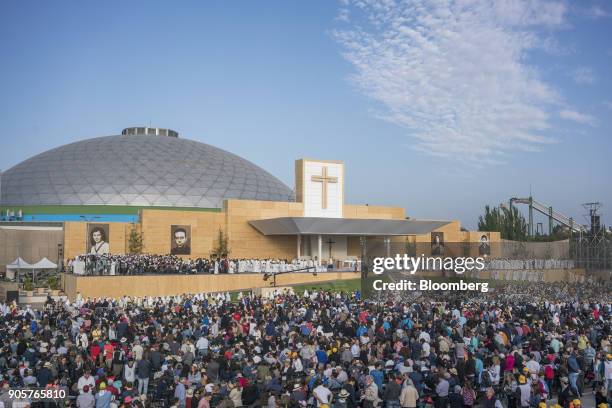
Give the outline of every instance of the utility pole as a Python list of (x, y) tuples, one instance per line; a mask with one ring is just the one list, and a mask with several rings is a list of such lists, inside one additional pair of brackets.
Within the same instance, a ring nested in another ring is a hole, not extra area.
[(530, 194), (529, 201), (529, 215), (528, 213), (529, 219), (529, 234), (532, 238), (534, 236), (533, 219), (533, 199), (531, 195)]

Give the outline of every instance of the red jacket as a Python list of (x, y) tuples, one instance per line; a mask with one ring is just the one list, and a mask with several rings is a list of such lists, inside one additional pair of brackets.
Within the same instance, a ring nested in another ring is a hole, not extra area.
[(511, 354), (507, 356), (506, 355), (505, 367), (505, 371), (509, 371), (510, 373), (513, 369), (515, 364), (514, 356)]

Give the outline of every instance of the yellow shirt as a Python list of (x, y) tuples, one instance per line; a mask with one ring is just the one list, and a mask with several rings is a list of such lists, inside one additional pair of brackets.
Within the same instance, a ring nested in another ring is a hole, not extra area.
[(587, 340), (586, 336), (582, 335), (578, 337), (578, 348), (579, 350), (583, 350), (585, 349), (587, 344)]
[(98, 328), (97, 328), (93, 330), (92, 333), (93, 340), (98, 340), (100, 338), (101, 334), (101, 330)]

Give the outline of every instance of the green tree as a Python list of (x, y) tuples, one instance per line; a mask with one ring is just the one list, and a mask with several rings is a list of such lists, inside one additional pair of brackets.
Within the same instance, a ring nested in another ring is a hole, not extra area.
[(510, 240), (521, 241), (527, 240), (527, 224), (524, 217), (515, 206), (511, 209), (507, 207), (491, 207), (486, 205), (484, 214), (479, 217), (478, 227), (479, 231), (493, 231), (500, 232), (501, 238)]
[(23, 290), (26, 291), (33, 291), (34, 287), (33, 283), (30, 277), (26, 277), (23, 282)]
[(228, 237), (220, 227), (218, 234), (216, 245), (213, 251), (213, 256), (223, 257), (227, 257), (229, 255), (230, 251), (228, 243)]
[(141, 254), (143, 247), (143, 239), (142, 234), (138, 232), (135, 225), (132, 225), (129, 235), (128, 240), (128, 249), (129, 253), (134, 254)]
[(52, 275), (47, 279), (47, 283), (50, 289), (55, 290), (59, 289), (59, 282), (56, 275)]

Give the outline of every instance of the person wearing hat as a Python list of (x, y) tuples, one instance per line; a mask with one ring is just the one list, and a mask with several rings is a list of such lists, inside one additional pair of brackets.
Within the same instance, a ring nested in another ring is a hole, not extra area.
[(303, 385), (299, 383), (295, 383), (292, 388), (292, 390), (290, 396), (290, 402), (292, 406), (299, 406), (306, 402), (307, 396), (306, 392), (304, 389)]
[(235, 407), (239, 407), (242, 406), (242, 390), (240, 386), (233, 382), (229, 382), (228, 385), (229, 393), (229, 397), (232, 401), (233, 402)]
[(334, 408), (348, 408), (349, 406), (349, 402), (350, 394), (345, 389), (341, 389), (335, 402), (334, 403)]
[(453, 386), (449, 394), (448, 400), (450, 407), (451, 408), (464, 408), (463, 399), (462, 395), (461, 394), (462, 389), (460, 385), (456, 384), (458, 385)]
[(411, 379), (407, 378), (401, 392), (400, 397), (400, 406), (403, 408), (416, 408), (418, 399), (419, 399), (419, 394)]
[(578, 408), (582, 407), (582, 405), (580, 399), (575, 399), (571, 401), (569, 405), (569, 408)]
[(99, 384), (99, 390), (97, 394), (96, 392), (95, 398), (96, 404), (96, 408), (109, 408), (112, 400), (112, 393), (107, 390), (105, 381)]
[(558, 403), (563, 407), (567, 407), (571, 399), (575, 396), (569, 384), (568, 378), (564, 376), (560, 378), (560, 389), (558, 397)]
[(53, 365), (49, 361), (45, 361), (42, 367), (38, 371), (37, 375), (37, 379), (39, 387), (44, 388), (53, 381), (53, 373), (51, 369)]
[(91, 394), (89, 385), (85, 385), (83, 388), (82, 393), (77, 397), (76, 404), (78, 408), (95, 408), (96, 404), (96, 400), (92, 394)]
[(350, 349), (350, 347), (348, 343), (344, 343), (341, 350), (340, 357), (340, 361), (343, 363), (350, 363), (353, 359), (353, 355)]
[(529, 408), (531, 400), (531, 385), (527, 381), (525, 375), (519, 375), (518, 381), (519, 385), (517, 389), (519, 396), (518, 400), (521, 408)]

